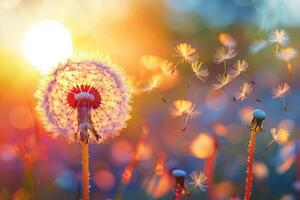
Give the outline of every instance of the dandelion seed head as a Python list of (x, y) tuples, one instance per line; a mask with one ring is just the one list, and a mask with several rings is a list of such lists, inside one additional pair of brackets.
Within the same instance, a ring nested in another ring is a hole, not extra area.
[(62, 135), (66, 137), (70, 142), (79, 141), (76, 133), (80, 133), (81, 139), (85, 138), (85, 142), (94, 143), (100, 143), (110, 136), (116, 135), (118, 131), (126, 126), (126, 122), (129, 118), (129, 113), (131, 110), (131, 89), (129, 81), (121, 68), (113, 64), (104, 57), (92, 56), (79, 56), (71, 59), (67, 62), (60, 65), (50, 73), (41, 81), (35, 94), (37, 101), (37, 110), (43, 124), (47, 131), (52, 132), (54, 137)]
[(201, 62), (195, 61), (197, 62), (193, 62), (191, 65), (192, 70), (195, 74), (197, 78), (203, 82), (208, 78), (209, 74), (209, 72), (206, 66)]
[(185, 177), (187, 175), (186, 171), (180, 169), (176, 169), (172, 171), (172, 175), (175, 177)]
[(230, 48), (222, 47), (220, 47), (216, 52), (214, 56), (214, 61), (218, 64), (219, 64), (227, 60), (234, 58), (237, 54), (234, 49)]
[(270, 37), (269, 41), (274, 44), (279, 44), (283, 46), (287, 45), (287, 42), (288, 44), (290, 38), (289, 37), (286, 31), (284, 30), (275, 30), (270, 36)]
[(198, 189), (202, 190), (200, 191), (205, 191), (207, 190), (207, 186), (206, 182), (207, 178), (204, 172), (199, 172), (193, 171), (190, 176), (190, 178), (193, 180), (189, 183), (193, 188)]
[(276, 57), (280, 59), (285, 61), (289, 61), (294, 58), (296, 57), (297, 53), (297, 51), (293, 48), (282, 48), (284, 49), (280, 49), (280, 50), (276, 55)]
[(273, 89), (273, 98), (277, 98), (281, 97), (285, 95), (288, 95), (290, 90), (290, 86), (286, 83), (282, 83), (281, 85), (280, 83), (278, 87)]
[(240, 90), (238, 94), (237, 92), (237, 97), (235, 97), (241, 101), (245, 100), (252, 91), (253, 90), (253, 86), (247, 82), (246, 82), (245, 83), (244, 82), (240, 88)]
[(235, 40), (230, 34), (226, 33), (220, 33), (218, 38), (221, 44), (226, 47), (231, 48), (235, 48), (236, 46), (237, 45)]
[(248, 64), (245, 60), (238, 60), (234, 63), (233, 67), (232, 76), (235, 77), (248, 70), (249, 65)]
[(248, 127), (253, 131), (258, 134), (259, 133), (262, 131), (262, 125), (263, 127), (262, 123), (265, 118), (266, 118), (266, 114), (263, 110), (259, 109), (254, 109), (252, 113), (253, 117), (252, 120), (248, 123)]
[(228, 84), (232, 79), (232, 78), (228, 73), (227, 75), (225, 74), (221, 75), (223, 74), (217, 74), (217, 78), (216, 76), (217, 81), (212, 85), (215, 90), (218, 90), (222, 88)]
[(183, 59), (183, 62), (192, 63), (197, 60), (198, 56), (197, 52), (196, 54), (196, 49), (191, 46), (190, 44), (186, 43), (182, 43), (178, 45), (177, 45), (175, 49), (176, 55), (177, 56)]
[(201, 111), (198, 109), (196, 109), (196, 105), (190, 101), (186, 100), (177, 100), (173, 102), (173, 106), (170, 113), (172, 115), (170, 116), (177, 117), (182, 116), (184, 114), (188, 114), (192, 117), (196, 117), (200, 115), (201, 115)]

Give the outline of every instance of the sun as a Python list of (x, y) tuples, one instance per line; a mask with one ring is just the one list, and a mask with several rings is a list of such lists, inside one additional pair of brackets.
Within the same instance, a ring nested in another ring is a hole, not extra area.
[(61, 61), (62, 61), (71, 55), (73, 50), (72, 39), (70, 31), (66, 27), (60, 23), (52, 20), (46, 20), (38, 23), (32, 26), (30, 30), (26, 33), (23, 44), (22, 51), (26, 59), (36, 68), (42, 73), (46, 73), (54, 67)]

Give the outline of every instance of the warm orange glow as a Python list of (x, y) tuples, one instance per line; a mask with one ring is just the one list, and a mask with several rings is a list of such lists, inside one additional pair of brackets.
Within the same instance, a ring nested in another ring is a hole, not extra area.
[(94, 179), (93, 179), (96, 185), (102, 190), (106, 191), (110, 191), (116, 185), (116, 181), (115, 177), (111, 171), (106, 170), (102, 169), (104, 170), (98, 170), (94, 176)]
[(227, 199), (233, 195), (234, 193), (234, 188), (232, 183), (228, 181), (223, 181), (219, 183), (218, 183), (215, 188), (215, 192), (217, 199)]
[(128, 164), (124, 171), (122, 175), (122, 181), (126, 186), (131, 180), (133, 171), (135, 166), (135, 162), (132, 162)]
[(214, 153), (216, 146), (215, 148), (215, 143), (213, 138), (212, 137), (205, 133), (201, 133), (192, 141), (191, 146), (191, 151), (195, 157), (196, 156), (197, 158), (204, 159), (210, 157)]
[(124, 163), (128, 162), (133, 154), (133, 149), (130, 143), (126, 140), (120, 140), (113, 143), (113, 144), (111, 148), (111, 158), (117, 163)]
[(136, 159), (139, 160), (148, 160), (152, 155), (152, 149), (150, 145), (144, 144), (140, 144), (136, 145), (138, 146), (137, 148)]
[(29, 109), (28, 109), (24, 107), (16, 107), (12, 109), (9, 114), (9, 120), (12, 126), (17, 129), (25, 129), (30, 128), (33, 124), (33, 117)]
[(269, 171), (267, 165), (262, 162), (254, 162), (253, 167), (253, 173), (255, 177), (259, 179), (263, 179), (267, 177), (269, 175)]
[(152, 197), (156, 199), (161, 197), (165, 195), (171, 190), (172, 186), (171, 180), (170, 179), (167, 174), (162, 175), (158, 180), (156, 176), (155, 176), (151, 178), (147, 186), (147, 191)]
[(228, 128), (225, 124), (221, 123), (215, 123), (213, 126), (213, 128), (215, 132), (218, 136), (225, 136), (228, 132)]
[(242, 121), (246, 123), (249, 123), (247, 122), (251, 121), (252, 117), (252, 113), (253, 109), (252, 107), (246, 107), (242, 108), (239, 112), (239, 116)]
[(158, 176), (162, 176), (164, 174), (165, 168), (164, 164), (165, 162), (165, 156), (164, 154), (160, 154), (157, 161), (155, 168), (155, 174)]

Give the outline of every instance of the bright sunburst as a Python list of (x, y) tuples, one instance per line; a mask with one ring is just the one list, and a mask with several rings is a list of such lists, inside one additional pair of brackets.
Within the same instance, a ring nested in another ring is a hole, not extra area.
[(71, 55), (73, 47), (72, 46), (72, 39), (69, 30), (60, 23), (55, 21), (47, 20), (49, 21), (43, 21), (36, 24), (28, 31), (25, 37), (22, 50), (24, 55), (29, 62), (35, 67), (43, 73), (47, 72), (53, 67), (54, 67), (61, 61), (65, 59)]

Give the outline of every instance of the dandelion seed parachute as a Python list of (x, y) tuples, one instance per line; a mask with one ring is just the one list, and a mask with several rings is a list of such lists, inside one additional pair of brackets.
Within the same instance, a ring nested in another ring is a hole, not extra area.
[(129, 118), (131, 95), (131, 88), (121, 68), (113, 64), (105, 58), (99, 58), (95, 56), (97, 58), (74, 58), (65, 63), (61, 64), (44, 78), (39, 85), (35, 96), (37, 100), (37, 109), (43, 124), (47, 131), (52, 132), (54, 137), (59, 136), (65, 136), (71, 142), (79, 141), (77, 136), (78, 132), (85, 133), (79, 136), (85, 137), (85, 142), (92, 143), (98, 143), (102, 142), (110, 136), (116, 135), (118, 131), (126, 125), (126, 122)]

